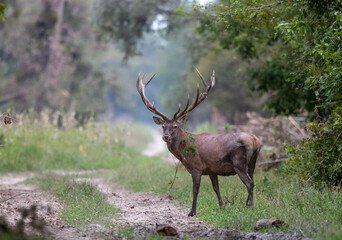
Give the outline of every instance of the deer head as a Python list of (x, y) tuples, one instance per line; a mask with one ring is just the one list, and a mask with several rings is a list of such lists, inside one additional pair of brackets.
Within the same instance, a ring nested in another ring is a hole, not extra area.
[(153, 117), (154, 122), (158, 125), (162, 125), (163, 131), (163, 140), (168, 143), (171, 143), (173, 139), (177, 138), (182, 130), (181, 130), (180, 126), (185, 123), (188, 117), (187, 114), (197, 107), (207, 96), (208, 93), (215, 84), (215, 77), (214, 70), (211, 79), (209, 86), (204, 79), (204, 78), (196, 67), (196, 70), (203, 83), (205, 87), (205, 91), (200, 94), (199, 91), (199, 84), (197, 84), (197, 93), (195, 101), (190, 105), (190, 99), (188, 94), (187, 103), (185, 107), (181, 112), (181, 103), (177, 111), (174, 115), (172, 119), (168, 118), (165, 114), (161, 113), (154, 105), (154, 103), (151, 103), (145, 94), (145, 87), (149, 84), (156, 74), (152, 75), (145, 85), (143, 81), (145, 74), (141, 76), (140, 72), (137, 81), (137, 85), (136, 83), (137, 90), (140, 95), (143, 102), (150, 111), (155, 114), (162, 118)]

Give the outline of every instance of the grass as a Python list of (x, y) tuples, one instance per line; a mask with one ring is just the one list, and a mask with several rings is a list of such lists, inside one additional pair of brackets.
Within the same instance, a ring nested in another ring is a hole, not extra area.
[[(0, 172), (17, 171), (36, 171), (52, 169), (108, 169), (100, 173), (90, 174), (86, 176), (95, 176), (99, 174), (109, 182), (118, 182), (130, 190), (140, 192), (154, 192), (164, 194), (168, 193), (170, 182), (173, 178), (175, 167), (163, 161), (157, 157), (147, 157), (140, 155), (140, 151), (148, 141), (144, 137), (146, 131), (142, 133), (140, 126), (129, 127), (130, 133), (126, 134), (128, 125), (116, 125), (91, 123), (84, 127), (76, 127), (68, 126), (65, 130), (60, 130), (48, 124), (42, 124), (38, 121), (0, 129), (0, 134), (4, 138), (0, 144), (6, 144), (5, 148), (0, 148)], [(211, 186), (208, 176), (203, 176), (198, 200), (197, 215), (204, 220), (219, 228), (235, 228), (245, 232), (252, 231), (254, 223), (259, 219), (275, 217), (288, 223), (289, 228), (267, 229), (263, 231), (302, 232), (305, 236), (321, 239), (342, 239), (342, 190), (329, 188), (317, 189), (290, 176), (284, 177), (279, 175), (275, 172), (263, 172), (259, 169), (255, 175), (254, 209), (249, 209), (245, 207), (247, 192), (245, 187), (237, 176), (220, 177), (220, 190), (224, 201), (229, 201), (225, 209), (219, 209), (217, 198)], [(53, 191), (55, 195), (64, 201), (66, 208), (61, 215), (70, 224), (81, 223), (87, 219), (97, 221), (109, 212), (111, 216), (115, 213), (115, 209), (108, 210), (99, 192), (93, 187), (85, 183), (76, 183), (67, 178), (52, 176), (43, 176), (39, 181), (41, 188)], [(187, 206), (189, 211), (192, 200), (192, 183), (191, 176), (183, 169), (179, 169), (175, 184), (169, 193)], [(102, 203), (98, 207), (96, 202), (101, 201), (91, 199), (102, 199)], [(134, 139), (133, 143), (126, 144), (130, 139)], [(84, 213), (86, 208), (88, 213)]]
[[(0, 172), (15, 171), (35, 171), (51, 169), (62, 169), (66, 170), (83, 169), (117, 168), (120, 164), (124, 164), (126, 159), (134, 158), (139, 149), (132, 150), (132, 147), (127, 147), (123, 140), (128, 137), (124, 134), (131, 130), (121, 127), (118, 131), (118, 127), (109, 124), (91, 123), (84, 127), (71, 127), (63, 130), (47, 125), (42, 126), (38, 123), (34, 123), (29, 125), (5, 127), (0, 128), (0, 135), (4, 145), (0, 150)], [(137, 140), (142, 138), (141, 134), (135, 135), (131, 133), (131, 138)]]
[(117, 214), (119, 211), (107, 202), (105, 194), (101, 193), (96, 187), (86, 182), (76, 182), (69, 177), (53, 175), (49, 174), (50, 175), (44, 175), (37, 177), (31, 181), (39, 186), (43, 190), (48, 191), (60, 199), (64, 207), (60, 214), (66, 223), (70, 225), (86, 225), (90, 223), (106, 222), (106, 220), (111, 218)]
[[(266, 174), (259, 171), (255, 176), (255, 194), (254, 198), (255, 204), (254, 209), (250, 209), (245, 207), (247, 196), (247, 192), (245, 187), (237, 176), (223, 177), (219, 177), (221, 193), (224, 201), (230, 201), (224, 209), (220, 209), (218, 205), (218, 200), (211, 186), (211, 182), (207, 176), (203, 176), (198, 201), (197, 214), (201, 219), (210, 223), (217, 228), (228, 228), (238, 229), (244, 232), (254, 231), (253, 227), (255, 222), (260, 219), (270, 218), (275, 217), (288, 223), (289, 228), (267, 229), (263, 231), (279, 232), (277, 231), (302, 233), (307, 237), (316, 237), (341, 236), (342, 204), (342, 195), (341, 190), (335, 189), (326, 189), (318, 190), (311, 186), (278, 176), (273, 173)], [(124, 165), (115, 170), (107, 172), (107, 178), (113, 182), (119, 182), (129, 189), (142, 192), (151, 191), (164, 194), (168, 192), (169, 186), (168, 182), (172, 179), (173, 169), (166, 163), (150, 159), (141, 158), (139, 162), (132, 167), (131, 165)], [(174, 197), (187, 205), (189, 212), (192, 201), (192, 183), (191, 176), (184, 170), (180, 170), (177, 176), (176, 182), (170, 193)]]

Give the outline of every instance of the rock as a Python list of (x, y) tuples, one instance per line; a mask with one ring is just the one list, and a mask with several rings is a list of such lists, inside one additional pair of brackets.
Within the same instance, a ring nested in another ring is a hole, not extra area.
[(161, 225), (157, 225), (156, 230), (158, 233), (159, 234), (165, 235), (168, 236), (173, 236), (178, 237), (180, 236), (176, 228), (172, 227), (171, 225), (165, 224), (159, 224)]
[(263, 228), (267, 228), (272, 226), (273, 227), (278, 227), (276, 228), (283, 227), (288, 227), (288, 224), (285, 222), (281, 220), (279, 220), (275, 218), (272, 218), (268, 219), (261, 219), (256, 222), (254, 226), (255, 231), (256, 230), (259, 230)]

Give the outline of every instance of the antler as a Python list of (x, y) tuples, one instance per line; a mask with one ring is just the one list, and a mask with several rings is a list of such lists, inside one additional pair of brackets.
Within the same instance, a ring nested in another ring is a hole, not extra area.
[(189, 96), (188, 94), (187, 102), (186, 106), (183, 111), (180, 112), (181, 105), (179, 103), (179, 107), (178, 110), (174, 115), (173, 119), (177, 119), (193, 110), (195, 108), (206, 98), (208, 93), (214, 85), (215, 83), (215, 73), (213, 69), (213, 75), (212, 73), (210, 85), (208, 85), (204, 79), (204, 78), (197, 68), (195, 68), (205, 87), (206, 88), (204, 92), (199, 95), (199, 85), (197, 82), (197, 93), (195, 101), (189, 106)]
[(158, 110), (156, 108), (154, 105), (154, 103), (151, 103), (148, 99), (145, 94), (145, 87), (149, 84), (156, 74), (156, 73), (152, 75), (152, 77), (148, 80), (146, 84), (143, 84), (143, 80), (145, 76), (145, 74), (144, 73), (140, 79), (140, 77), (141, 73), (139, 73), (136, 84), (137, 90), (140, 95), (143, 102), (149, 110), (153, 113), (158, 115), (164, 119), (164, 120), (168, 119), (167, 116), (162, 113)]

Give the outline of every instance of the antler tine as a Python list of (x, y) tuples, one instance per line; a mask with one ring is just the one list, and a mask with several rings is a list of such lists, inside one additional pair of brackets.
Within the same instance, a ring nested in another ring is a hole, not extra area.
[(201, 79), (206, 88), (208, 88), (208, 86), (205, 80), (204, 79), (204, 78), (197, 68), (195, 68), (197, 72), (197, 73)]
[(215, 80), (214, 69), (213, 72), (213, 76), (212, 74), (210, 85), (208, 85), (204, 78), (197, 68), (195, 68), (205, 87), (206, 88), (204, 92), (200, 95), (199, 92), (199, 85), (197, 82), (197, 92), (195, 101), (189, 106), (189, 95), (188, 97), (188, 101), (186, 106), (183, 111), (179, 113), (179, 111), (174, 115), (174, 119), (177, 119), (182, 116), (190, 112), (191, 111), (201, 103), (206, 97), (208, 93), (214, 85), (215, 84)]
[(212, 88), (215, 84), (215, 72), (213, 69), (213, 73), (211, 77), (211, 86)]
[(149, 84), (156, 74), (155, 72), (150, 79), (149, 79), (145, 85), (146, 86)]
[(188, 107), (189, 105), (189, 98), (190, 98), (188, 94), (187, 103), (183, 111), (180, 113), (180, 110), (181, 104), (179, 104), (179, 109), (178, 110), (174, 115), (173, 119), (177, 119), (178, 118), (177, 115), (182, 116)]
[(180, 103), (177, 111), (174, 115), (174, 119), (175, 117), (180, 111), (181, 105)]
[(143, 102), (149, 110), (153, 113), (158, 115), (164, 119), (164, 120), (167, 119), (167, 116), (160, 112), (154, 105), (154, 103), (151, 103), (149, 99), (146, 97), (145, 92), (145, 88), (152, 80), (156, 74), (156, 73), (152, 75), (152, 76), (145, 85), (143, 82), (143, 80), (145, 76), (145, 72), (140, 78), (141, 74), (142, 73), (139, 73), (136, 86), (137, 86), (137, 90), (140, 95)]

